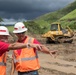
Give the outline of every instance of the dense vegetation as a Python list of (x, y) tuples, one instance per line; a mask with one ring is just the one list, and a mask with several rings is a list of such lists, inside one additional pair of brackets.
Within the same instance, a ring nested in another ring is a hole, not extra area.
[(70, 28), (75, 29), (76, 29), (76, 9), (74, 10), (63, 17), (59, 20), (62, 24), (65, 24), (63, 26), (65, 27), (67, 24)]
[[(41, 33), (40, 34), (45, 32), (47, 30), (45, 29), (49, 29), (48, 28), (46, 24), (47, 24), (45, 21), (45, 26), (41, 25), (38, 24), (38, 22), (32, 21), (26, 21), (28, 22), (24, 22), (25, 26), (27, 27), (29, 32), (37, 34), (37, 33)], [(43, 20), (43, 22), (44, 22), (44, 21)]]

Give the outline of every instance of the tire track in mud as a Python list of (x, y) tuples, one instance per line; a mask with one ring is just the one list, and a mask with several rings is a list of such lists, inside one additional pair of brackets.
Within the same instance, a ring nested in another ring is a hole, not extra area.
[[(50, 55), (43, 54), (39, 54), (40, 59), (39, 57), (40, 61), (41, 67), (44, 69), (56, 72), (58, 73), (55, 75), (60, 75), (60, 74), (63, 75), (76, 75), (76, 62), (71, 62), (59, 59), (60, 58), (56, 58), (56, 59), (49, 56)], [(46, 60), (44, 57), (44, 56), (47, 58)], [(55, 73), (54, 72), (54, 74), (55, 74)], [(61, 73), (62, 73), (63, 74), (61, 74)]]

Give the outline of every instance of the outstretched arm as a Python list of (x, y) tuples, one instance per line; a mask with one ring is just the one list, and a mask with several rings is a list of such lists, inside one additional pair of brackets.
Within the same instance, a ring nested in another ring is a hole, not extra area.
[(56, 54), (57, 50), (49, 50), (46, 46), (42, 45), (41, 44), (41, 48), (40, 51), (51, 55), (52, 56)]
[(23, 48), (32, 47), (38, 49), (42, 48), (41, 47), (41, 45), (37, 44), (33, 44), (29, 43), (25, 44), (26, 43), (12, 43), (14, 44), (10, 44), (8, 47), (8, 50), (11, 50)]
[(22, 48), (26, 48), (27, 46), (27, 44), (21, 43), (12, 43), (14, 44), (10, 44), (8, 47), (8, 50), (12, 50)]
[(36, 48), (40, 51), (46, 53), (52, 55), (50, 56), (56, 55), (57, 50), (49, 50), (46, 46), (39, 44), (41, 43), (37, 40), (35, 38), (33, 43), (36, 44), (38, 44), (42, 47), (38, 48), (40, 49)]

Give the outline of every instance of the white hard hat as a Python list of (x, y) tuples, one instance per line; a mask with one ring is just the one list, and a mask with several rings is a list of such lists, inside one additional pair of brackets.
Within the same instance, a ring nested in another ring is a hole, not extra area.
[(4, 26), (0, 26), (0, 35), (9, 35), (9, 33), (8, 29)]
[(27, 29), (23, 23), (21, 22), (19, 22), (15, 24), (13, 33), (21, 33), (27, 31)]

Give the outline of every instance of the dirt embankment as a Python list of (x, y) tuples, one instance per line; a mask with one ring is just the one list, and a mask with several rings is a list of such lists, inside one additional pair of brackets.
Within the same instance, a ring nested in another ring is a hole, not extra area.
[[(43, 44), (51, 50), (58, 50), (57, 55), (57, 57), (56, 58), (50, 57), (52, 56), (39, 52), (38, 51), (39, 59), (41, 67), (39, 71), (39, 74), (42, 75), (76, 75), (76, 34), (74, 37), (73, 43), (69, 44), (69, 43), (53, 44), (47, 44), (45, 43), (45, 39), (41, 38), (40, 35), (33, 35), (33, 37), (35, 37)], [(7, 75), (9, 75), (11, 63), (11, 54), (13, 54), (9, 52), (9, 54), (7, 64)], [(17, 75), (16, 71), (14, 75)]]

